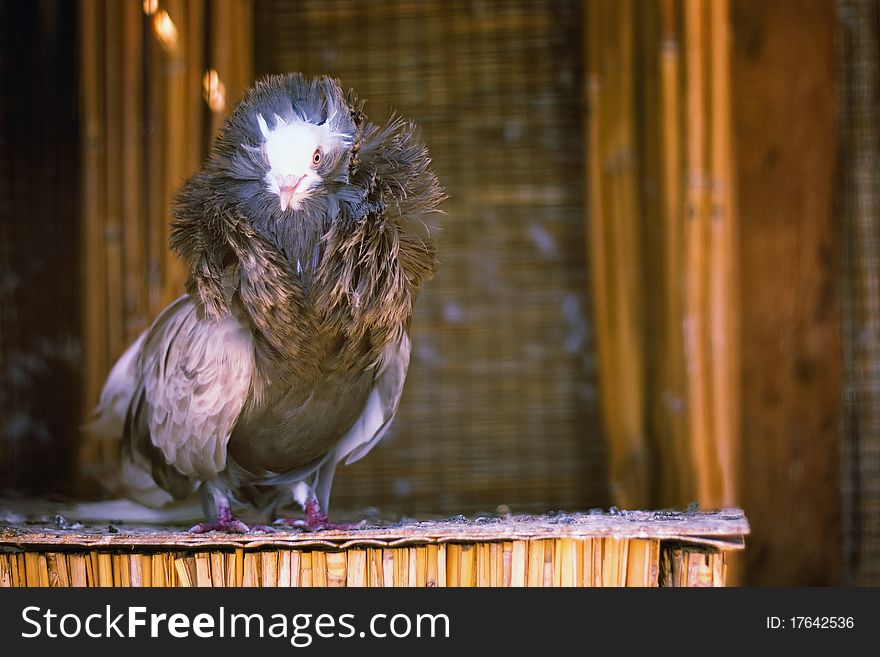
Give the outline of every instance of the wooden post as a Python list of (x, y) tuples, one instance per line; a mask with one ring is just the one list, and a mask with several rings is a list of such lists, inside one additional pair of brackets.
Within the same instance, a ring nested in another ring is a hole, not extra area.
[(742, 444), (740, 504), (745, 507), (755, 530), (753, 549), (748, 550), (746, 582), (780, 586), (809, 583), (817, 585), (838, 584), (841, 571), (840, 433), (841, 405), (841, 361), (838, 260), (841, 247), (840, 220), (835, 204), (836, 128), (835, 74), (837, 39), (837, 4), (831, 0), (816, 2), (738, 0), (731, 3), (733, 39), (732, 89), (743, 90), (732, 97), (736, 127), (735, 138), (738, 218), (739, 284), (741, 288)]
[(732, 124), (730, 38), (730, 9), (728, 0), (713, 0), (709, 5), (711, 64), (711, 147), (710, 160), (711, 182), (711, 211), (709, 245), (709, 322), (712, 377), (713, 439), (719, 485), (705, 504), (716, 506), (730, 506), (738, 502), (739, 476), (740, 409), (739, 368), (740, 355), (738, 321), (740, 308), (736, 261), (737, 219), (734, 202), (735, 181), (733, 175)]
[[(607, 439), (612, 493), (616, 503), (631, 508), (648, 503), (651, 476), (645, 436), (642, 299), (639, 277), (639, 206), (635, 183), (635, 149), (633, 107), (633, 74), (632, 4), (624, 3), (589, 3), (587, 14), (587, 132), (589, 216), (589, 260), (591, 268), (600, 374), (600, 396)], [(616, 39), (602, 39), (607, 34), (617, 34)]]

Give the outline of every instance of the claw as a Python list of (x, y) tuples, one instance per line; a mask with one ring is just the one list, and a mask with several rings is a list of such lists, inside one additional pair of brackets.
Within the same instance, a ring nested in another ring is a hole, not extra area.
[(199, 534), (214, 531), (219, 531), (229, 533), (238, 533), (243, 534), (248, 533), (251, 529), (243, 522), (234, 518), (230, 519), (199, 523), (187, 530), (191, 533), (195, 533)]
[(207, 482), (203, 490), (203, 503), (206, 514), (209, 518), (215, 516), (214, 520), (197, 524), (190, 528), (188, 532), (199, 534), (215, 531), (244, 534), (249, 532), (253, 529), (237, 518), (232, 511), (226, 490), (214, 482)]
[(330, 520), (322, 511), (316, 498), (312, 495), (307, 500), (305, 506), (306, 519), (279, 519), (276, 523), (287, 527), (301, 529), (308, 531), (333, 530), (346, 530), (363, 528), (367, 525), (366, 520), (354, 524), (336, 523)]

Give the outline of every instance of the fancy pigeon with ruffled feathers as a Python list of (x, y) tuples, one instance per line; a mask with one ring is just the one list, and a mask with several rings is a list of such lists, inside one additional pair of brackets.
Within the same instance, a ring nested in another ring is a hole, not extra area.
[(291, 74), (269, 77), (255, 84), (225, 123), (203, 168), (182, 186), (173, 209), (171, 245), (188, 269), (187, 293), (170, 304), (115, 364), (104, 387), (91, 431), (99, 436), (121, 439), (123, 464), (118, 487), (130, 498), (154, 507), (200, 492), (206, 519), (192, 531), (249, 531), (233, 513), (233, 504), (245, 503), (271, 514), (294, 499), (305, 508), (305, 519), (290, 523), (312, 529), (332, 526), (326, 515), (336, 465), (359, 460), (382, 438), (398, 407), (410, 358), (409, 324), (419, 287), (435, 270), (435, 250), (423, 218), (445, 198), (413, 124), (396, 117), (381, 127), (367, 121), (355, 93), (344, 94), (336, 80)]

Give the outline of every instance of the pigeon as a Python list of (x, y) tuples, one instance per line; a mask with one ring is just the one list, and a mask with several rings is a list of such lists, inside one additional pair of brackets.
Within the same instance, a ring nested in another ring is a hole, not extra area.
[(290, 74), (266, 76), (251, 88), (220, 129), (204, 164), (178, 191), (172, 210), (170, 245), (188, 269), (186, 292), (165, 308), (113, 366), (102, 391), (89, 431), (98, 438), (119, 440), (122, 457), (115, 488), (139, 503), (158, 508), (200, 494), (205, 520), (190, 530), (244, 532), (253, 529), (237, 517), (238, 505), (248, 505), (271, 519), (294, 501), (303, 507), (305, 518), (276, 521), (311, 530), (336, 527), (327, 517), (331, 486), (337, 465), (360, 460), (383, 438), (398, 409), (410, 359), (409, 327), (417, 294), (436, 269), (436, 247), (426, 215), (437, 212), (445, 197), (415, 124), (394, 114), (381, 126), (368, 121), (355, 91), (344, 92), (337, 79)]

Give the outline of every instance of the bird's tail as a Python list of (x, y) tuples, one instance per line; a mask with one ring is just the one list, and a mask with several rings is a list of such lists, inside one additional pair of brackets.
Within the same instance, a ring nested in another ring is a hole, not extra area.
[(95, 523), (159, 524), (163, 525), (184, 524), (194, 524), (204, 518), (199, 498), (195, 496), (185, 500), (175, 501), (159, 509), (149, 507), (128, 499), (113, 499), (94, 502), (80, 502), (73, 504), (67, 509), (61, 509), (63, 515), (82, 522)]

